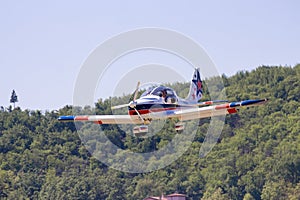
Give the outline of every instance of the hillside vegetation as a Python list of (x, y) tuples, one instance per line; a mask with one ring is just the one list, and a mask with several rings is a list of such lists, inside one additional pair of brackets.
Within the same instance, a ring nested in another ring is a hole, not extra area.
[[(208, 119), (200, 120), (198, 129), (191, 147), (177, 161), (162, 169), (152, 172), (140, 174), (125, 173), (110, 168), (91, 156), (82, 143), (77, 133), (73, 123), (63, 123), (57, 121), (58, 116), (72, 114), (72, 106), (66, 106), (58, 111), (50, 111), (43, 114), (39, 111), (31, 111), (18, 108), (8, 111), (0, 111), (0, 199), (133, 199), (142, 199), (150, 195), (159, 196), (163, 193), (168, 194), (176, 192), (187, 194), (188, 199), (263, 199), (300, 199), (300, 65), (293, 67), (274, 67), (262, 66), (250, 72), (239, 72), (231, 77), (222, 76), (228, 100), (234, 101), (257, 98), (268, 98), (269, 102), (262, 106), (246, 109), (242, 109), (237, 114), (227, 115), (225, 125), (218, 143), (206, 157), (199, 159), (199, 151), (206, 134), (209, 123)], [(163, 146), (177, 132), (162, 131), (149, 140), (134, 138), (123, 132), (119, 131), (116, 126), (104, 126), (105, 133), (115, 144), (124, 149), (147, 152)], [(100, 114), (110, 114), (111, 98), (96, 103), (95, 113)], [(179, 83), (172, 86), (179, 92), (187, 92), (182, 89), (184, 85)], [(166, 130), (171, 130), (172, 123), (167, 123)], [(113, 102), (123, 102), (122, 98), (115, 98)], [(203, 99), (210, 99), (206, 92)]]

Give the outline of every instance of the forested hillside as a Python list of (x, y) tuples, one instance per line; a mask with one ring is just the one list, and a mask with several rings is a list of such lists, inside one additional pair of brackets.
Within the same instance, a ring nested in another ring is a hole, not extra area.
[[(227, 115), (225, 125), (218, 143), (206, 157), (199, 159), (199, 151), (207, 130), (209, 120), (201, 120), (194, 141), (186, 153), (169, 166), (157, 171), (140, 174), (125, 173), (109, 168), (99, 161), (92, 157), (80, 140), (73, 123), (63, 123), (57, 121), (58, 116), (72, 114), (72, 106), (66, 106), (58, 111), (50, 111), (43, 114), (39, 111), (30, 111), (25, 108), (4, 111), (0, 111), (0, 199), (133, 199), (142, 199), (150, 195), (170, 194), (176, 192), (187, 194), (188, 199), (264, 199), (300, 199), (300, 65), (293, 67), (274, 67), (262, 66), (250, 72), (239, 72), (231, 77), (222, 76), (228, 100), (234, 101), (257, 98), (268, 98), (269, 102), (262, 106), (242, 109), (237, 114)], [(150, 144), (148, 140), (133, 139), (123, 133), (119, 133), (115, 126), (106, 126), (106, 134), (116, 143), (124, 149), (151, 150), (165, 144), (168, 137), (168, 132), (162, 132), (153, 139)], [(97, 101), (95, 110), (97, 114), (110, 113), (111, 99)], [(186, 92), (180, 89), (185, 85), (177, 83), (174, 87), (179, 92)], [(210, 99), (205, 93), (204, 99)], [(120, 97), (115, 100), (122, 101)]]

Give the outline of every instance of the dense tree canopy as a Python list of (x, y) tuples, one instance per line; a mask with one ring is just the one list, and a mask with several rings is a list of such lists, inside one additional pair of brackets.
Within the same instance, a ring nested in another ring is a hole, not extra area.
[[(163, 193), (172, 193), (176, 191), (187, 195), (189, 199), (300, 199), (300, 193), (300, 97), (300, 65), (293, 67), (276, 67), (262, 66), (250, 72), (242, 71), (231, 77), (222, 76), (228, 100), (233, 101), (254, 98), (266, 98), (270, 100), (266, 105), (247, 109), (226, 117), (226, 122), (218, 143), (206, 157), (199, 159), (199, 151), (209, 124), (209, 119), (200, 120), (198, 129), (192, 145), (184, 155), (170, 165), (162, 169), (148, 173), (138, 174), (125, 173), (109, 168), (92, 156), (86, 149), (77, 133), (74, 123), (62, 123), (57, 121), (57, 116), (72, 114), (72, 106), (66, 106), (58, 111), (43, 112), (17, 109), (0, 112), (0, 199), (142, 199), (149, 195), (155, 195), (159, 196)], [(162, 130), (151, 139), (141, 139), (133, 137), (123, 131), (119, 130), (117, 126), (102, 126), (107, 136), (117, 145), (123, 149), (147, 152), (164, 146), (176, 133)], [(97, 101), (95, 108), (95, 114), (110, 114), (111, 99)], [(180, 83), (173, 85), (180, 96), (184, 96), (187, 92), (184, 88), (187, 84)], [(114, 97), (114, 102), (126, 103), (123, 99), (129, 100), (125, 97)], [(171, 131), (172, 122), (168, 122), (164, 128)], [(205, 92), (204, 99), (209, 99), (209, 95)], [(90, 134), (91, 144), (95, 138)]]

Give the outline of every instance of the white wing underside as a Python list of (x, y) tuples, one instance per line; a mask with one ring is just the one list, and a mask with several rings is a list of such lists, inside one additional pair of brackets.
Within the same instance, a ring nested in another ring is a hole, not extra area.
[(260, 99), (258, 100), (247, 100), (239, 102), (235, 102), (217, 105), (204, 107), (179, 108), (172, 110), (163, 111), (159, 112), (151, 112), (147, 114), (139, 115), (98, 115), (76, 116), (62, 116), (58, 119), (61, 121), (91, 121), (100, 124), (145, 124), (149, 123), (153, 120), (166, 119), (176, 118), (182, 121), (205, 118), (235, 113), (237, 112), (236, 107), (246, 107), (259, 105), (265, 103), (268, 99)]
[(194, 108), (178, 110), (172, 110), (152, 113), (146, 114), (140, 116), (136, 115), (99, 115), (81, 116), (75, 117), (74, 121), (91, 121), (96, 122), (100, 124), (143, 124), (148, 122), (152, 120), (155, 120), (171, 118), (177, 118), (181, 121), (211, 117), (212, 116), (216, 116), (229, 114), (227, 110), (228, 109), (216, 110), (215, 110), (213, 106), (208, 106), (210, 107), (200, 108)]

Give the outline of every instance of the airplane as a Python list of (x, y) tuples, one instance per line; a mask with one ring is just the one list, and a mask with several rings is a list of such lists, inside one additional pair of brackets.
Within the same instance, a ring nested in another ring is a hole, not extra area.
[(238, 107), (247, 107), (260, 105), (266, 103), (268, 99), (255, 99), (236, 102), (229, 102), (225, 100), (216, 100), (201, 102), (198, 101), (202, 98), (203, 92), (202, 81), (200, 75), (200, 69), (196, 67), (190, 84), (190, 89), (188, 95), (185, 99), (180, 98), (173, 89), (162, 85), (148, 88), (139, 98), (137, 98), (140, 82), (138, 82), (134, 95), (133, 100), (127, 104), (124, 104), (111, 107), (112, 110), (127, 107), (128, 109), (128, 114), (124, 115), (91, 115), (69, 116), (60, 116), (57, 120), (66, 122), (87, 121), (91, 121), (97, 124), (137, 124), (133, 129), (133, 133), (137, 135), (149, 132), (148, 131), (148, 126), (153, 120), (170, 119), (178, 119), (179, 122), (175, 124), (175, 131), (182, 131), (184, 128), (184, 121), (191, 120), (236, 113)]

